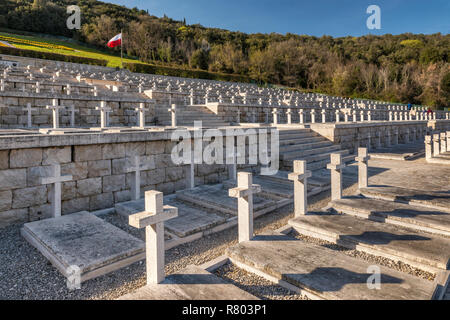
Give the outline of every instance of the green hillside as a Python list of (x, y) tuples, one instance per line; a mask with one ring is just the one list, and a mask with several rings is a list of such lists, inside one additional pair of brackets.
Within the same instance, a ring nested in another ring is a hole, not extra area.
[[(121, 59), (120, 56), (106, 53), (99, 50), (78, 44), (73, 41), (65, 41), (60, 39), (54, 38), (34, 36), (26, 36), (3, 32), (0, 32), (0, 42), (7, 43), (16, 48), (44, 52), (49, 52), (67, 55), (82, 57), (105, 60), (108, 61), (107, 67), (120, 67), (121, 63)], [(124, 57), (123, 62), (126, 63), (135, 63), (140, 61), (136, 59), (131, 59)]]

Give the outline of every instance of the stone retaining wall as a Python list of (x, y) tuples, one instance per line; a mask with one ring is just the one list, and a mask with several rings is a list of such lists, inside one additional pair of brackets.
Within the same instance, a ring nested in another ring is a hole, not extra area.
[(422, 140), (427, 132), (436, 131), (443, 131), (450, 130), (450, 120), (433, 120), (431, 121), (395, 121), (389, 122), (385, 121), (379, 122), (352, 123), (328, 124), (310, 124), (311, 129), (335, 143), (339, 144), (345, 149), (353, 151), (362, 146), (369, 146), (370, 141), (370, 148), (375, 148), (379, 146), (385, 146), (389, 143), (388, 138), (391, 138), (391, 145), (395, 140), (396, 131), (398, 134), (398, 143), (405, 143), (412, 140), (415, 133), (415, 140)]
[[(170, 130), (163, 132), (118, 133), (104, 134), (82, 134), (10, 136), (0, 138), (0, 227), (15, 223), (22, 223), (51, 217), (51, 185), (42, 185), (40, 178), (51, 176), (51, 164), (61, 164), (61, 175), (73, 175), (72, 181), (62, 183), (62, 213), (67, 214), (85, 210), (92, 211), (114, 207), (115, 203), (131, 200), (131, 185), (132, 173), (126, 173), (126, 164), (130, 163), (131, 156), (141, 155), (141, 163), (146, 163), (150, 169), (141, 172), (141, 194), (146, 190), (156, 190), (169, 194), (186, 188), (185, 170), (187, 166), (177, 166), (172, 162), (171, 153), (176, 142), (172, 142)], [(196, 165), (195, 177), (196, 185), (217, 183), (228, 179), (228, 170), (226, 165)], [(252, 167), (257, 171), (257, 166)]]
[[(154, 104), (149, 99), (141, 98), (120, 98), (85, 96), (78, 96), (56, 95), (48, 93), (35, 94), (21, 93), (0, 93), (0, 129), (23, 128), (27, 126), (27, 112), (23, 108), (29, 103), (31, 103), (32, 109), (32, 127), (47, 128), (52, 127), (52, 111), (46, 108), (47, 105), (52, 105), (53, 98), (58, 98), (59, 104), (68, 107), (73, 106), (79, 111), (75, 113), (75, 127), (92, 127), (99, 126), (100, 122), (100, 111), (95, 110), (95, 107), (100, 106), (100, 102), (103, 100), (107, 101), (107, 105), (112, 109), (109, 119), (109, 126), (135, 126), (137, 123), (137, 116), (135, 108), (138, 107), (140, 102), (144, 102), (150, 111), (146, 113), (146, 122), (149, 126), (154, 120)], [(60, 127), (68, 127), (70, 124), (70, 113), (68, 109), (60, 109)]]

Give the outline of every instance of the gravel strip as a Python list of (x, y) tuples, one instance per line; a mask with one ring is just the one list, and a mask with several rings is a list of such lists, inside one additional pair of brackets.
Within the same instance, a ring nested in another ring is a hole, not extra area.
[(221, 278), (245, 291), (246, 291), (263, 300), (309, 300), (306, 297), (291, 291), (269, 281), (264, 278), (248, 272), (230, 263), (228, 263), (215, 270), (214, 274)]
[(363, 260), (383, 266), (419, 277), (428, 280), (433, 281), (435, 278), (435, 274), (414, 267), (399, 261), (396, 261), (386, 258), (369, 254), (358, 250), (350, 249), (334, 244), (334, 243), (311, 237), (300, 234), (296, 231), (292, 231), (289, 236), (302, 240), (306, 242), (311, 243), (322, 246), (335, 251), (338, 251), (349, 256), (355, 257)]

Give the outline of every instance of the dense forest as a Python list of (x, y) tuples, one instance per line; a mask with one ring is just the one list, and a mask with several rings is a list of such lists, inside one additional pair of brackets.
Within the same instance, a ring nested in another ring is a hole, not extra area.
[[(335, 38), (327, 36), (319, 37), (290, 34), (248, 34), (188, 24), (184, 21), (175, 21), (165, 16), (161, 18), (153, 16), (146, 11), (90, 0), (59, 0), (55, 1), (39, 0), (0, 0), (0, 27), (69, 37), (96, 46), (105, 48), (107, 41), (122, 29), (124, 34), (124, 52), (147, 62), (249, 76), (261, 84), (270, 83), (348, 97), (370, 98), (405, 103), (409, 102), (440, 107), (450, 107), (450, 34), (421, 35), (411, 34)], [(79, 30), (69, 30), (66, 26), (66, 6), (76, 3), (81, 9), (83, 27)]]

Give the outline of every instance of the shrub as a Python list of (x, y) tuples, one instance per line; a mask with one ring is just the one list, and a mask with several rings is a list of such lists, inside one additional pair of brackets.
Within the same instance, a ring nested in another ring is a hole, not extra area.
[(103, 66), (107, 65), (108, 61), (99, 59), (88, 58), (69, 55), (58, 54), (56, 53), (44, 52), (7, 47), (0, 46), (0, 53), (2, 54), (40, 59), (51, 60), (67, 62), (85, 64)]

